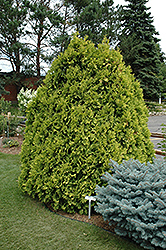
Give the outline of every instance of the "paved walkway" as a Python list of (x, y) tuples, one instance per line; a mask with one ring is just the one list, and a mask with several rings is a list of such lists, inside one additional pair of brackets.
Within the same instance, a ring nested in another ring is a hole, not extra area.
[[(161, 133), (162, 129), (162, 125), (161, 127), (162, 124), (166, 124), (166, 115), (161, 115), (163, 116), (150, 116), (148, 119), (148, 127), (150, 131), (150, 132), (154, 132)], [(162, 140), (162, 138), (159, 138), (151, 137), (151, 141), (153, 142), (155, 150), (156, 149), (162, 150), (159, 147), (158, 142), (159, 144)], [(162, 156), (157, 155), (157, 158), (162, 158)]]
[(162, 128), (161, 124), (164, 124), (162, 123), (166, 124), (166, 115), (161, 115), (163, 116), (150, 116), (148, 119), (148, 127), (151, 133), (152, 132), (161, 132), (161, 128)]

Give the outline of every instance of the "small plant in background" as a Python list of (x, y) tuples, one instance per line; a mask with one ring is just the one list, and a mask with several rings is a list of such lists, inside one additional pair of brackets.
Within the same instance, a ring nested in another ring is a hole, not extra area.
[(20, 123), (20, 119), (17, 118), (17, 116), (13, 116), (11, 117), (10, 117), (8, 122), (9, 128), (9, 136), (15, 136), (16, 132), (17, 134), (17, 129)]
[(3, 115), (0, 115), (0, 134), (1, 136), (4, 132), (5, 134), (5, 132), (7, 128), (7, 124), (6, 120)]
[(25, 91), (23, 87), (22, 87), (17, 97), (18, 101), (18, 105), (20, 109), (23, 113), (25, 116), (26, 109), (29, 102), (36, 96), (37, 90), (32, 90), (27, 88)]
[(108, 221), (110, 225), (114, 224), (116, 233), (121, 236), (128, 236), (147, 249), (154, 249), (158, 246), (166, 250), (166, 174), (165, 170), (166, 166), (166, 162), (155, 158), (153, 164), (148, 162), (147, 165), (141, 163), (137, 160), (123, 161), (121, 165), (110, 159), (110, 163), (112, 175), (107, 172), (103, 175), (102, 179), (107, 182), (107, 186), (97, 187), (96, 190), (97, 196), (96, 194), (97, 205), (95, 208), (96, 212), (102, 214), (104, 219)]
[(0, 100), (0, 109), (1, 113), (6, 114), (7, 114), (7, 111), (8, 113), (11, 106), (11, 101), (6, 101), (5, 98), (2, 97)]
[(2, 140), (2, 143), (4, 148), (9, 147), (18, 147), (19, 146), (19, 142), (15, 140), (7, 138), (6, 138)]
[(7, 117), (4, 116), (5, 114), (6, 116), (11, 106), (11, 102), (10, 101), (6, 101), (3, 97), (0, 100), (0, 111), (2, 114), (0, 117), (0, 134), (6, 134), (7, 136), (7, 130), (8, 126), (7, 125), (8, 121)]
[[(166, 152), (166, 124), (162, 124), (160, 125), (164, 127), (162, 127), (163, 141), (162, 139), (161, 143), (158, 143), (159, 147), (159, 149), (160, 147), (162, 151)], [(166, 159), (166, 156), (163, 158)]]

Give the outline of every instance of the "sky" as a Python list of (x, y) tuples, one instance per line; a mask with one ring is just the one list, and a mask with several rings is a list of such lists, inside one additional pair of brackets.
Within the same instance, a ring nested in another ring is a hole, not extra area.
[[(153, 24), (155, 27), (157, 32), (159, 32), (159, 34), (158, 38), (161, 40), (160, 43), (161, 50), (166, 54), (166, 27), (165, 29), (166, 23), (166, 13), (165, 15), (166, 0), (149, 0), (146, 5), (148, 6), (146, 7), (150, 7), (149, 12), (151, 12), (151, 16), (152, 16), (154, 20)], [(0, 60), (0, 70), (1, 68), (3, 72), (11, 71), (13, 69), (7, 65), (7, 61), (4, 61)], [(120, 5), (128, 5), (128, 2), (123, 0), (114, 0), (114, 4), (115, 6), (119, 4)]]
[[(154, 20), (153, 25), (154, 25), (156, 30), (159, 34), (158, 38), (161, 40), (160, 43), (161, 50), (166, 54), (166, 19), (166, 15), (165, 11), (166, 7), (166, 0), (149, 0), (146, 5), (148, 7), (150, 7), (149, 12), (151, 12), (151, 16), (152, 16)], [(122, 0), (114, 0), (114, 5), (128, 5), (129, 2)]]

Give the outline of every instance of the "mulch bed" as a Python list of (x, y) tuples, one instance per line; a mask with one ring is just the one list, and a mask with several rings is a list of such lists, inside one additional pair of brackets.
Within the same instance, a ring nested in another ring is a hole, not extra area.
[(12, 154), (15, 155), (20, 153), (21, 151), (21, 146), (23, 142), (23, 136), (19, 135), (20, 136), (10, 137), (9, 137), (10, 139), (15, 140), (19, 142), (19, 146), (17, 147), (8, 147), (4, 148), (4, 145), (2, 143), (3, 139), (7, 137), (0, 138), (0, 152), (8, 154)]

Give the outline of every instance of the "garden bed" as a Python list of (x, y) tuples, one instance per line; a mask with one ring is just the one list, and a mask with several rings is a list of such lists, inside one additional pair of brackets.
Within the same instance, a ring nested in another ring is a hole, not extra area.
[(10, 139), (15, 140), (19, 142), (19, 146), (17, 147), (4, 147), (4, 145), (2, 143), (3, 139), (7, 137), (5, 137), (2, 138), (1, 136), (0, 143), (0, 152), (8, 154), (12, 154), (15, 155), (20, 153), (21, 151), (21, 146), (23, 142), (23, 136), (19, 135), (20, 136), (10, 137), (9, 137)]

